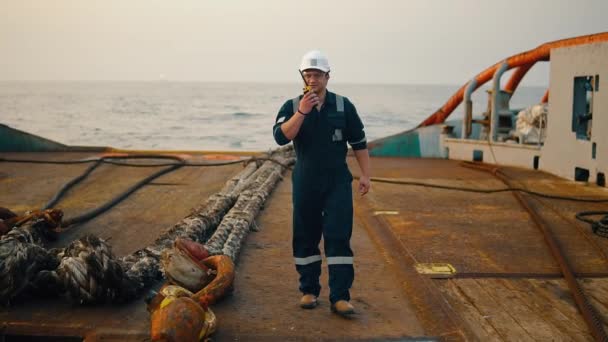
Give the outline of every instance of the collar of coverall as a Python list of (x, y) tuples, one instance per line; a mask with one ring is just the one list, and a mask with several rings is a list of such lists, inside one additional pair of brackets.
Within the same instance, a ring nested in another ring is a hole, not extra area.
[(326, 88), (326, 94), (324, 102), (324, 105), (331, 104), (335, 104), (336, 102), (336, 95), (328, 90)]

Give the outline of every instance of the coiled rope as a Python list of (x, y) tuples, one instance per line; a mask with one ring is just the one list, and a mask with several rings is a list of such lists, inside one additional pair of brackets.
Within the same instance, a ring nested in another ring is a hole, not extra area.
[[(592, 231), (597, 235), (608, 239), (608, 211), (584, 211), (578, 213), (575, 215), (578, 220), (585, 222), (591, 225)], [(594, 220), (589, 218), (591, 216), (597, 216), (600, 215), (605, 215), (598, 220)]]
[[(121, 259), (114, 256), (108, 243), (102, 239), (89, 235), (73, 242), (64, 249), (47, 251), (41, 245), (45, 231), (52, 231), (52, 229), (37, 229), (45, 219), (30, 221), (27, 226), (15, 228), (0, 240), (0, 285), (0, 302), (7, 303), (30, 287), (38, 293), (52, 294), (65, 292), (76, 302), (83, 304), (106, 302), (119, 302), (131, 300), (141, 294), (144, 289), (162, 278), (160, 266), (160, 256), (163, 249), (171, 247), (174, 240), (179, 237), (186, 238), (199, 242), (204, 242), (209, 238), (224, 216), (247, 189), (270, 184), (263, 179), (273, 172), (258, 172), (269, 169), (272, 164), (287, 165), (294, 162), (293, 149), (279, 149), (269, 154), (268, 158), (255, 158), (260, 161), (270, 161), (258, 169), (257, 163), (248, 163), (241, 173), (228, 181), (223, 190), (212, 196), (190, 215), (166, 231), (151, 245)], [(72, 187), (92, 172), (102, 161), (98, 160), (76, 179), (65, 184), (60, 191), (49, 203), (54, 204)], [(234, 257), (240, 248), (235, 249), (233, 244), (242, 242), (245, 234), (229, 232), (228, 237)], [(157, 173), (148, 177), (131, 188), (127, 192), (131, 193), (144, 184), (161, 175)], [(258, 211), (272, 188), (263, 195), (255, 195)], [(160, 171), (165, 173), (186, 165), (179, 161)], [(245, 219), (247, 230), (253, 219)], [(52, 222), (53, 229), (58, 227), (62, 222)], [(82, 221), (92, 217), (84, 213)], [(82, 222), (71, 218), (68, 223)], [(272, 187), (278, 179), (273, 175)], [(276, 158), (282, 154), (289, 155), (283, 158)], [(119, 200), (123, 199), (127, 196), (123, 194)]]
[(53, 229), (57, 227), (58, 222), (49, 220), (50, 216), (42, 216), (31, 220), (19, 227), (15, 227), (0, 239), (0, 303), (7, 304), (14, 298), (19, 295), (27, 289), (30, 283), (36, 282), (35, 279), (40, 272), (44, 270), (54, 270), (59, 264), (59, 260), (53, 253), (48, 251), (40, 245), (41, 237), (45, 235), (45, 231)]

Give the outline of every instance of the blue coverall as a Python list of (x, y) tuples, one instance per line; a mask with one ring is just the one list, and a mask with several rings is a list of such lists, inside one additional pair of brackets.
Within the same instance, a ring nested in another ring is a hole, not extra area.
[[(304, 294), (319, 295), (321, 287), (319, 281), (321, 270), (321, 258), (319, 244), (323, 235), (325, 254), (329, 271), (330, 302), (334, 303), (339, 300), (350, 300), (349, 290), (354, 278), (353, 253), (350, 247), (353, 220), (352, 183), (353, 178), (346, 163), (347, 141), (355, 151), (367, 148), (363, 125), (354, 105), (346, 98), (327, 91), (325, 101), (320, 111), (315, 108), (307, 115), (297, 135), (293, 140), (297, 159), (292, 175), (293, 191), (293, 254), (297, 270), (300, 276), (300, 291)], [(297, 110), (300, 97), (286, 101), (278, 113), (273, 130), (275, 140), (280, 146), (289, 143), (279, 126), (291, 118)]]

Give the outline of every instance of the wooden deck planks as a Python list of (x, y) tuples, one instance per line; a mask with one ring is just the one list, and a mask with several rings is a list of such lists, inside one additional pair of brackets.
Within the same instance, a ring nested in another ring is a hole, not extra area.
[[(570, 296), (568, 288), (563, 280), (509, 279), (485, 278), (481, 279), (454, 279), (437, 282), (448, 300), (468, 325), (479, 340), (528, 341), (589, 341), (593, 340), (583, 319)], [(590, 300), (606, 323), (608, 308), (604, 303), (608, 297), (603, 293), (608, 287), (608, 279), (586, 279), (583, 283)]]
[[(531, 338), (538, 341), (556, 340), (556, 337), (561, 337), (550, 324), (545, 321), (538, 311), (536, 312), (523, 301), (504, 284), (505, 280), (499, 279), (476, 279), (477, 283), (496, 301), (499, 302), (503, 310), (510, 315), (517, 324), (522, 327)], [(572, 340), (568, 338), (562, 340)]]
[(526, 279), (519, 279), (517, 280), (503, 280), (502, 283), (516, 295), (529, 307), (544, 319), (547, 323), (551, 325), (555, 331), (559, 331), (564, 336), (564, 340), (587, 341), (592, 338), (588, 331), (581, 315), (574, 320), (563, 314), (551, 301), (540, 295), (536, 292), (533, 285)]
[(457, 281), (460, 289), (470, 303), (475, 306), (482, 316), (498, 333), (501, 339), (507, 341), (535, 341), (528, 333), (504, 308), (498, 300), (474, 279), (463, 279)]
[(441, 289), (452, 297), (451, 303), (454, 309), (460, 314), (464, 321), (468, 323), (470, 330), (478, 339), (483, 341), (494, 340), (501, 340), (500, 336), (496, 329), (492, 326), (476, 306), (470, 302), (468, 297), (464, 294), (454, 280), (446, 280)]

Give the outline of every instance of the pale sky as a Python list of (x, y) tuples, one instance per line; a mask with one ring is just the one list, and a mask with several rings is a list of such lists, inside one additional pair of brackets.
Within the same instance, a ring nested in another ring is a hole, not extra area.
[[(0, 80), (142, 80), (254, 82), (299, 82), (298, 68), (301, 56), (308, 50), (319, 49), (327, 53), (332, 69), (332, 81), (343, 83), (383, 83), (462, 84), (485, 68), (510, 55), (533, 48), (545, 42), (580, 35), (608, 31), (608, 0), (393, 0), (342, 1), (326, 0), (179, 0), (173, 1), (141, 0), (0, 0)], [(546, 66), (533, 69), (525, 84), (547, 85)]]

